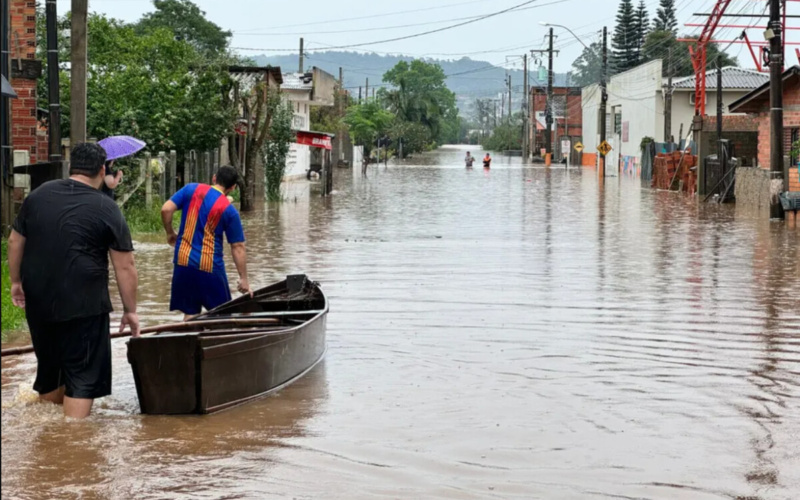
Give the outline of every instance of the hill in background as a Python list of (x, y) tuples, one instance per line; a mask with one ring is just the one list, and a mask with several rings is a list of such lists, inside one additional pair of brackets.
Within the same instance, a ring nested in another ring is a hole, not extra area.
[[(505, 75), (511, 73), (513, 100), (512, 105), (515, 110), (519, 110), (521, 105), (523, 78), (523, 72), (520, 68), (510, 70), (485, 62), (465, 57), (457, 60), (424, 59), (428, 62), (439, 64), (448, 76), (447, 85), (457, 96), (459, 108), (463, 111), (470, 109), (474, 99), (496, 97), (505, 90)], [(364, 87), (368, 77), (372, 88), (382, 85), (382, 75), (401, 60), (411, 61), (414, 57), (338, 51), (308, 53), (303, 64), (306, 69), (316, 66), (338, 78), (339, 67), (343, 67), (345, 86), (357, 98), (359, 85)], [(271, 56), (260, 55), (252, 58), (258, 66), (268, 65), (279, 66), (284, 73), (298, 70), (298, 54), (285, 55)], [(531, 80), (529, 85), (547, 87), (546, 71), (542, 72), (542, 80), (538, 79), (539, 73), (538, 68), (531, 68), (529, 73)], [(555, 85), (565, 85), (566, 75), (556, 74), (554, 78)]]

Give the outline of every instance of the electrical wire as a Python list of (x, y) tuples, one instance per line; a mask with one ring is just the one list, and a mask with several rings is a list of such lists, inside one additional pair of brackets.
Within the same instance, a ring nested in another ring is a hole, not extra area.
[[(494, 12), (466, 21), (440, 28), (423, 32), (397, 37), (369, 42), (366, 42), (329, 47), (325, 50), (335, 50), (366, 46), (387, 43), (415, 38), (445, 31), (453, 29), (494, 17), (514, 11), (524, 6), (541, 1), (539, 0), (528, 0), (509, 8)], [(257, 51), (293, 51), (296, 49), (271, 49), (238, 47), (233, 47), (231, 48), (236, 50)], [(308, 49), (312, 51), (318, 49)]]

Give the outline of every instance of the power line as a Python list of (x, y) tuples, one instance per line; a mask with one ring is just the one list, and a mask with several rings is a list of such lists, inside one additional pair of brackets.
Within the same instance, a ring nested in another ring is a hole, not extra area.
[(276, 29), (291, 28), (336, 23), (346, 21), (370, 19), (385, 17), (403, 14), (425, 12), (425, 11), (438, 10), (453, 7), (486, 2), (490, 0), (474, 0), (466, 2), (460, 2), (420, 9), (415, 9), (363, 16), (346, 18), (332, 19), (327, 19), (323, 21), (266, 27), (261, 27), (250, 30), (240, 30), (235, 33), (242, 33), (250, 31), (269, 29)]
[[(539, 0), (529, 0), (509, 8), (498, 11), (469, 20), (445, 27), (414, 34), (369, 42), (365, 42), (331, 47), (327, 47), (326, 50), (334, 50), (358, 47), (399, 41), (414, 38), (445, 31), (470, 24), (493, 17), (508, 13), (516, 10), (523, 6), (538, 2)], [(271, 49), (257, 48), (233, 47), (231, 49), (253, 51), (288, 51), (292, 52), (297, 49)]]

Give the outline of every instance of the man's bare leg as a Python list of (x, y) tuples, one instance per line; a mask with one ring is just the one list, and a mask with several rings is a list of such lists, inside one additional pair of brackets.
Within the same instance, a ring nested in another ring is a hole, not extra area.
[(183, 321), (186, 322), (202, 314), (202, 310), (201, 308), (201, 312), (196, 314), (184, 314), (184, 316)]
[(50, 402), (56, 404), (63, 404), (64, 400), (65, 386), (62, 386), (57, 389), (48, 393), (42, 394), (39, 395), (39, 401), (45, 401)]
[(64, 415), (71, 418), (82, 419), (87, 417), (90, 415), (93, 403), (93, 399), (78, 398), (64, 397)]

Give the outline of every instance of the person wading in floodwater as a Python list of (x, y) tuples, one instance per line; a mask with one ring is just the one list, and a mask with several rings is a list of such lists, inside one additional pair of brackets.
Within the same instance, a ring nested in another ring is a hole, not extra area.
[(474, 158), (475, 157), (471, 156), (470, 152), (467, 152), (466, 155), (465, 159), (465, 163), (467, 168), (471, 168), (473, 166)]
[[(169, 245), (175, 246), (174, 265), (170, 310), (178, 310), (184, 313), (185, 320), (202, 312), (202, 308), (210, 310), (230, 300), (231, 295), (223, 258), (223, 232), (231, 248), (232, 256), (239, 275), (238, 289), (240, 293), (251, 293), (247, 275), (245, 238), (239, 213), (226, 196), (237, 187), (238, 172), (234, 167), (222, 165), (212, 180), (213, 185), (194, 183), (185, 186), (163, 205), (161, 211), (162, 219)], [(173, 215), (178, 210), (182, 211), (180, 231), (176, 234), (173, 228)]]
[(63, 405), (65, 416), (83, 419), (90, 414), (94, 399), (111, 394), (111, 350), (109, 313), (113, 310), (109, 295), (109, 252), (115, 272), (123, 306), (120, 332), (128, 325), (134, 338), (139, 335), (139, 322), (136, 310), (138, 277), (134, 262), (132, 241), (128, 226), (116, 203), (100, 191), (104, 182), (106, 153), (98, 144), (83, 143), (75, 146), (71, 153), (70, 178), (47, 182), (32, 192), (24, 201), (8, 241), (9, 272), (12, 284), (11, 294), (13, 304), (24, 308), (37, 360), (37, 374), (33, 387), (40, 395), (40, 399)]
[(483, 164), (484, 168), (490, 168), (492, 159), (490, 156), (491, 155), (487, 152), (483, 160)]

